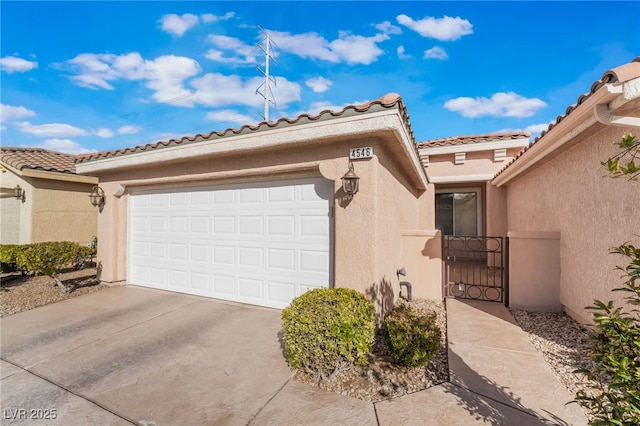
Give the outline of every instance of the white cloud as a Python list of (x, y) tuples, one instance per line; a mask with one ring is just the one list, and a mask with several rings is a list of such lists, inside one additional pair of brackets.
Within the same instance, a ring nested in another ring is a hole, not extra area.
[[(194, 80), (191, 85), (197, 90), (194, 96), (194, 101), (206, 106), (215, 107), (219, 107), (227, 105), (241, 105), (257, 107), (263, 104), (263, 98), (256, 94), (256, 90), (265, 80), (260, 77), (255, 77), (244, 81), (237, 75), (225, 75), (218, 73), (208, 73), (202, 77)], [(275, 95), (275, 99), (279, 108), (285, 108), (288, 104), (299, 100), (301, 88), (297, 83), (293, 83), (282, 77), (276, 77), (277, 85), (272, 88)]]
[(53, 151), (71, 154), (75, 155), (87, 153), (94, 152), (85, 148), (80, 144), (69, 139), (57, 139), (48, 139), (39, 144), (38, 147)]
[(525, 98), (513, 92), (500, 92), (493, 95), (490, 99), (485, 97), (469, 98), (471, 97), (460, 97), (445, 102), (444, 107), (449, 110), (456, 112), (465, 117), (474, 118), (484, 116), (511, 117), (516, 117), (520, 118), (532, 116), (538, 109), (546, 107), (548, 104), (537, 98)]
[(79, 136), (85, 136), (89, 134), (84, 130), (67, 124), (53, 123), (38, 125), (34, 125), (28, 122), (20, 122), (16, 124), (21, 132), (43, 137), (61, 138)]
[(383, 22), (375, 25), (375, 28), (382, 32), (386, 34), (401, 34), (402, 32), (401, 28), (392, 24), (388, 21)]
[(203, 22), (208, 23), (222, 21), (226, 21), (234, 17), (236, 13), (232, 12), (227, 12), (226, 14), (219, 16), (210, 13), (201, 15), (201, 18)]
[(104, 138), (110, 138), (114, 136), (115, 132), (112, 130), (108, 128), (99, 128), (92, 133), (95, 135)]
[(194, 26), (197, 25), (199, 20), (197, 16), (192, 14), (187, 13), (180, 16), (175, 14), (169, 14), (162, 16), (161, 21), (161, 29), (169, 33), (177, 36), (181, 36), (188, 30)]
[(121, 127), (117, 130), (118, 134), (134, 134), (138, 133), (141, 129), (141, 127), (140, 126), (130, 125), (126, 125)]
[(211, 120), (217, 122), (218, 124), (233, 123), (241, 126), (246, 125), (251, 125), (255, 124), (262, 119), (258, 119), (249, 115), (242, 114), (236, 111), (232, 110), (221, 110), (219, 111), (214, 111), (207, 113), (206, 117)]
[(147, 61), (146, 77), (148, 80), (146, 86), (156, 91), (152, 96), (157, 102), (169, 102), (175, 105), (184, 106), (193, 106), (194, 100), (190, 98), (191, 92), (183, 86), (183, 81), (196, 75), (201, 71), (199, 64), (194, 60), (189, 58), (170, 55), (156, 58), (154, 61)]
[(26, 72), (31, 70), (37, 67), (39, 63), (12, 56), (7, 56), (0, 59), (0, 68), (10, 74), (16, 72)]
[(314, 78), (308, 79), (305, 83), (308, 87), (312, 89), (316, 93), (323, 93), (329, 90), (330, 86), (334, 83), (332, 81), (327, 79), (323, 77), (316, 77)]
[(543, 131), (544, 131), (548, 129), (550, 123), (543, 123), (539, 124), (536, 124), (525, 127), (525, 131), (526, 131), (530, 132), (533, 136), (533, 134), (539, 134)]
[[(256, 56), (257, 52), (257, 47), (249, 45), (237, 38), (221, 35), (211, 35), (208, 40), (219, 49), (210, 49), (205, 56), (212, 61), (237, 64), (256, 64), (257, 62)], [(232, 53), (232, 56), (225, 56), (224, 50)]]
[(276, 44), (278, 50), (288, 52), (299, 56), (303, 58), (318, 59), (336, 63), (343, 62), (350, 64), (363, 64), (367, 65), (375, 61), (384, 53), (376, 44), (390, 38), (385, 34), (379, 34), (371, 37), (367, 37), (345, 33), (339, 34), (339, 38), (331, 42), (316, 33), (293, 34), (279, 31), (269, 31), (270, 35)]
[(330, 43), (330, 48), (335, 52), (349, 64), (363, 64), (367, 65), (378, 60), (376, 59), (384, 53), (375, 43), (390, 39), (387, 34), (379, 34), (372, 37), (367, 37), (356, 35), (343, 35)]
[(30, 116), (35, 116), (36, 114), (35, 112), (26, 108), (22, 106), (13, 106), (4, 104), (0, 104), (0, 123), (5, 123), (17, 119)]
[(302, 112), (298, 113), (298, 115), (303, 114), (308, 114), (312, 116), (317, 115), (324, 111), (342, 111), (346, 106), (351, 105), (360, 105), (366, 103), (363, 101), (358, 101), (349, 103), (345, 103), (340, 105), (336, 104), (326, 101), (318, 101), (311, 104), (308, 109)]
[(102, 54), (93, 54), (85, 53), (77, 56), (68, 62), (77, 70), (78, 74), (70, 78), (80, 85), (89, 88), (111, 90), (115, 89), (110, 82), (120, 79), (133, 80), (146, 80), (146, 86), (156, 92), (151, 96), (158, 102), (170, 102), (176, 105), (185, 106), (193, 106), (193, 101), (188, 98), (192, 93), (183, 87), (184, 80), (194, 76), (201, 71), (199, 64), (194, 60), (190, 58), (171, 55), (159, 57), (153, 60), (144, 60), (137, 52), (124, 55)]
[(412, 56), (405, 53), (405, 49), (402, 45), (398, 47), (396, 51), (399, 59), (403, 60), (412, 58)]
[(119, 79), (138, 80), (145, 78), (146, 65), (145, 60), (137, 53), (133, 53), (122, 55), (83, 53), (70, 60), (69, 64), (78, 71), (77, 75), (71, 77), (78, 85), (94, 89), (99, 88), (107, 90), (112, 90), (115, 88), (108, 82)]
[(424, 51), (424, 58), (427, 59), (435, 59), (444, 60), (448, 59), (448, 56), (445, 50), (437, 46), (432, 48)]
[(454, 17), (445, 16), (442, 18), (426, 17), (420, 20), (416, 21), (404, 14), (396, 16), (396, 20), (401, 24), (415, 31), (424, 37), (433, 38), (442, 41), (452, 41), (469, 34), (473, 34), (473, 26), (468, 20), (458, 17)]

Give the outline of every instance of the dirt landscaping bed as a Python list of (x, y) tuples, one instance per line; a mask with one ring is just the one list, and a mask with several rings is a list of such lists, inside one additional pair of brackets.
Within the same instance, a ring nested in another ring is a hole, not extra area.
[(79, 270), (68, 270), (59, 275), (68, 290), (64, 295), (55, 283), (53, 279), (47, 276), (40, 276), (36, 277), (19, 273), (2, 273), (0, 280), (0, 317), (4, 317), (45, 305), (57, 302), (89, 293), (104, 290), (110, 286), (100, 283), (96, 276), (96, 267)]

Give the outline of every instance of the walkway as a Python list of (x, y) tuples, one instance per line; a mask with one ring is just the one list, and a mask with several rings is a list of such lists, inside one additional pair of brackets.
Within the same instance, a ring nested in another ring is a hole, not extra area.
[(587, 421), (580, 407), (575, 404), (564, 405), (573, 398), (560, 382), (504, 306), (498, 303), (447, 299), (450, 382), (427, 390), (375, 404), (379, 425), (396, 425), (400, 424), (461, 425), (586, 425)]

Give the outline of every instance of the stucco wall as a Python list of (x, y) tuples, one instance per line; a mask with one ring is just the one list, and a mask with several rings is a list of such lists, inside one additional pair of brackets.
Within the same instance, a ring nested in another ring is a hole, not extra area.
[(617, 127), (606, 127), (590, 135), (579, 138), (572, 146), (546, 163), (537, 165), (530, 171), (510, 182), (507, 187), (508, 211), (508, 226), (510, 231), (560, 232), (560, 300), (567, 312), (583, 322), (590, 322), (590, 313), (583, 308), (592, 304), (593, 299), (622, 301), (623, 294), (609, 291), (621, 284), (621, 272), (614, 269), (623, 259), (608, 252), (610, 248), (629, 241), (639, 244), (640, 226), (640, 183), (626, 180), (609, 178), (600, 163), (618, 151), (614, 144), (619, 142), (622, 135), (633, 129)]
[(508, 228), (507, 205), (507, 192), (505, 188), (497, 187), (488, 182), (486, 182), (484, 187), (485, 199), (485, 235), (490, 236), (507, 236)]
[(31, 242), (58, 241), (71, 241), (87, 245), (97, 234), (97, 208), (91, 205), (89, 197), (93, 185), (89, 184), (39, 179), (33, 178), (31, 196), (33, 201), (32, 208), (32, 227)]
[[(187, 162), (179, 162), (134, 168), (99, 175), (100, 185), (106, 193), (106, 203), (99, 219), (98, 260), (101, 266), (101, 280), (111, 282), (124, 282), (126, 278), (126, 250), (127, 246), (126, 223), (129, 194), (132, 190), (184, 186), (198, 183), (217, 184), (321, 176), (333, 182), (335, 199), (334, 232), (334, 286), (354, 288), (371, 296), (381, 312), (397, 298), (399, 290), (396, 270), (402, 266), (415, 275), (407, 277), (418, 282), (421, 278), (417, 276), (418, 266), (407, 263), (403, 257), (402, 231), (406, 229), (432, 229), (434, 220), (432, 209), (433, 203), (433, 189), (421, 193), (415, 189), (415, 183), (394, 157), (396, 154), (388, 139), (381, 138), (345, 139), (306, 145), (304, 150), (269, 149), (254, 155), (220, 155)], [(360, 190), (350, 201), (342, 191), (341, 177), (348, 169), (349, 148), (374, 146), (375, 156), (371, 159), (354, 161), (355, 172), (360, 178)], [(121, 196), (114, 196), (121, 188), (121, 184), (126, 188)]]
[(2, 172), (0, 184), (2, 188), (14, 188), (18, 183), (25, 193), (25, 202), (21, 201), (3, 191), (3, 197), (0, 203), (0, 215), (2, 215), (2, 231), (0, 235), (0, 243), (24, 244), (49, 241), (72, 241), (85, 244), (91, 241), (97, 234), (97, 209), (91, 205), (88, 195), (91, 191), (93, 185), (89, 184), (19, 176), (9, 170)]
[[(427, 168), (427, 174), (431, 177), (453, 177), (463, 175), (482, 175), (487, 174), (492, 175), (498, 172), (521, 148), (511, 148), (507, 150), (507, 156), (505, 160), (499, 161), (494, 161), (494, 150), (485, 151), (467, 152), (465, 156), (465, 162), (462, 164), (455, 164), (455, 153), (433, 155), (429, 155), (429, 164)], [(462, 152), (463, 146), (460, 147)]]
[[(32, 226), (31, 212), (33, 201), (33, 190), (30, 177), (25, 179), (8, 170), (3, 170), (0, 174), (0, 187), (3, 188), (2, 198), (0, 201), (0, 215), (2, 223), (0, 230), (0, 244), (26, 244), (31, 242), (31, 224)], [(13, 195), (13, 190), (18, 184), (26, 192), (25, 201), (18, 200)]]

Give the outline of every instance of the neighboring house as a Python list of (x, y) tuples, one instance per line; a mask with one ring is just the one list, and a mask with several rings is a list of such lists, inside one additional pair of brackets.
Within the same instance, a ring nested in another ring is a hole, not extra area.
[[(623, 132), (640, 132), (640, 59), (610, 71), (531, 144), (527, 133), (467, 136), (415, 143), (402, 98), (393, 93), (366, 104), (308, 115), (126, 149), (77, 156), (77, 173), (98, 176), (107, 198), (99, 219), (101, 279), (279, 308), (310, 288), (332, 286), (354, 288), (369, 295), (382, 313), (390, 307), (401, 292), (400, 279), (408, 281), (414, 296), (439, 300), (457, 288), (468, 298), (474, 285), (459, 270), (451, 274), (451, 260), (480, 266), (489, 278), (509, 279), (510, 285), (499, 289), (500, 300), (513, 306), (537, 309), (563, 309), (585, 323), (590, 319), (584, 308), (595, 298), (608, 299), (620, 280), (616, 260), (607, 250), (640, 234), (640, 190), (627, 181), (606, 178), (600, 162), (612, 155)], [(482, 247), (486, 250), (477, 257), (460, 256), (450, 243), (457, 234), (471, 234), (463, 248)], [(359, 179), (359, 191), (351, 197), (344, 192), (342, 180), (352, 175), (349, 164)], [(510, 257), (492, 258), (497, 251)], [(406, 278), (397, 274), (405, 266)], [(489, 284), (482, 292), (495, 291)]]
[(0, 147), (0, 186), (1, 190), (0, 207), (0, 244), (23, 244), (48, 241), (72, 241), (84, 244), (91, 242), (97, 234), (98, 209), (92, 206), (88, 195), (99, 180), (94, 177), (77, 175), (75, 168), (75, 156), (41, 149)]
[[(414, 294), (426, 296), (433, 286), (426, 283), (435, 273), (435, 292), (439, 292), (440, 269), (439, 239), (434, 232), (433, 191), (418, 155), (405, 108), (398, 95), (392, 94), (364, 105), (349, 106), (338, 112), (325, 111), (316, 116), (307, 115), (218, 132), (133, 148), (78, 156), (77, 172), (98, 176), (106, 197), (104, 209), (99, 218), (99, 255), (103, 281), (127, 283), (283, 309), (294, 298), (310, 288), (331, 286), (351, 287), (370, 295), (381, 311), (389, 308), (399, 291), (398, 269), (405, 267), (414, 283)], [(359, 190), (351, 197), (344, 192), (341, 178), (348, 172), (350, 162), (359, 180)], [(430, 237), (438, 242), (431, 252), (421, 253)], [(354, 152), (350, 161), (350, 151), (359, 148), (372, 148)]]

